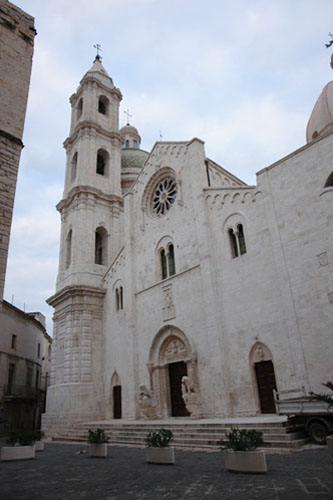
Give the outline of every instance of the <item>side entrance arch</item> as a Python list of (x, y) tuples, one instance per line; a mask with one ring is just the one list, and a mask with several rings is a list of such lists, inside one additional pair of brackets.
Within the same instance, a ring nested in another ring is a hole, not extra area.
[(253, 346), (250, 355), (250, 359), (252, 371), (256, 392), (257, 402), (260, 412), (265, 414), (270, 413), (276, 413), (273, 391), (277, 389), (274, 366), (271, 351), (263, 344), (259, 342)]
[(121, 419), (122, 417), (122, 404), (121, 389), (121, 385), (120, 378), (116, 370), (114, 372), (111, 379), (111, 414), (112, 418), (117, 419)]
[(192, 345), (183, 332), (177, 328), (172, 326), (166, 326), (154, 338), (150, 351), (148, 367), (150, 375), (150, 381), (154, 394), (157, 416), (158, 418), (177, 417), (182, 417), (189, 416), (182, 397), (181, 386), (181, 381), (183, 376), (187, 376), (197, 384), (197, 357)]

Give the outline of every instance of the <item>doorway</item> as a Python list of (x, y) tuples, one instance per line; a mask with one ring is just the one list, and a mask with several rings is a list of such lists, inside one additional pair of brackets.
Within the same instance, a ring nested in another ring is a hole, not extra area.
[(275, 405), (274, 400), (273, 389), (277, 389), (274, 368), (272, 361), (268, 360), (269, 361), (261, 361), (254, 364), (258, 390), (260, 405), (262, 413), (276, 413)]
[(171, 416), (176, 417), (181, 417), (190, 415), (186, 409), (185, 404), (182, 397), (181, 386), (182, 377), (187, 375), (187, 368), (185, 362), (181, 361), (181, 362), (172, 363), (168, 365), (169, 369), (170, 392), (171, 406)]
[(121, 387), (122, 386), (118, 385), (113, 387), (113, 418), (116, 419), (121, 419), (122, 417), (121, 398)]

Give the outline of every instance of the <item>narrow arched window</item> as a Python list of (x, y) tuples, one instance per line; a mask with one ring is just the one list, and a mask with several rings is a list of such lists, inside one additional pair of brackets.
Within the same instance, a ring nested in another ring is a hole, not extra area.
[(247, 250), (246, 249), (245, 238), (242, 224), (240, 224), (237, 226), (239, 245), (240, 253), (241, 255), (245, 254)]
[(138, 144), (136, 140), (133, 140), (133, 147), (136, 148), (138, 147)]
[(160, 253), (161, 262), (162, 278), (163, 279), (167, 278), (168, 274), (167, 273), (167, 262), (166, 253), (164, 249), (162, 249)]
[(115, 290), (116, 307), (116, 311), (118, 311), (120, 308), (120, 301), (119, 290), (117, 287)]
[(77, 171), (77, 165), (78, 157), (78, 153), (76, 152), (73, 157), (71, 163), (71, 181), (74, 181), (76, 177)]
[(168, 266), (169, 276), (171, 276), (175, 274), (175, 264), (174, 251), (174, 247), (171, 243), (168, 247)]
[(66, 269), (70, 266), (71, 262), (71, 258), (72, 240), (72, 231), (71, 229), (68, 233), (66, 240)]
[(95, 263), (101, 265), (105, 265), (107, 262), (107, 233), (105, 229), (103, 228), (98, 228), (95, 233)]
[(99, 153), (97, 156), (96, 170), (96, 174), (97, 173), (101, 175), (105, 175), (105, 160), (102, 154)]
[(129, 148), (129, 141), (127, 138), (125, 142), (125, 147), (128, 148)]
[(119, 301), (120, 309), (123, 309), (123, 288), (124, 287), (120, 286), (119, 291)]
[(327, 179), (324, 187), (326, 188), (327, 187), (333, 187), (333, 170)]
[(83, 108), (83, 98), (80, 98), (80, 99), (77, 106), (77, 120), (81, 117)]
[(103, 95), (99, 97), (98, 106), (98, 112), (102, 114), (107, 115), (108, 113), (109, 102), (107, 98)]
[(230, 228), (228, 231), (230, 243), (231, 249), (231, 253), (233, 258), (237, 257), (238, 255), (238, 250), (236, 237), (234, 233), (233, 229)]

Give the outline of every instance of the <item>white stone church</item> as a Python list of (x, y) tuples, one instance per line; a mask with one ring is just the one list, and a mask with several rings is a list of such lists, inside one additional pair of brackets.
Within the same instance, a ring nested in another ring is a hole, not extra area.
[(119, 106), (122, 96), (97, 56), (91, 69), (84, 75), (76, 92), (70, 99), (72, 110), (70, 133), (64, 144), (67, 156), (64, 194), (57, 207), (61, 215), (61, 246), (56, 292), (47, 302), (55, 308), (51, 379), (42, 427), (50, 435), (77, 422), (97, 420), (185, 417), (206, 418), (249, 416), (274, 413), (273, 389), (284, 390), (303, 387), (307, 390), (321, 390), (321, 383), (333, 378), (332, 346), (333, 332), (333, 81), (325, 87), (314, 108), (307, 127), (307, 145), (257, 173), (257, 185), (249, 186), (206, 156), (203, 140), (197, 138), (176, 142), (156, 142), (150, 154), (140, 149), (140, 136), (136, 128), (128, 124), (119, 130)]

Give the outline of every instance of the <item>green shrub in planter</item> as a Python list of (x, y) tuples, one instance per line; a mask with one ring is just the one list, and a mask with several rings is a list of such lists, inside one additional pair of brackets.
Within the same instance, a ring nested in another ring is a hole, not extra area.
[(104, 430), (100, 428), (98, 428), (95, 430), (89, 429), (88, 442), (91, 444), (99, 444), (108, 443), (109, 439), (106, 435)]
[(34, 444), (36, 440), (35, 430), (24, 430), (18, 429), (10, 432), (7, 442), (13, 446), (14, 446), (18, 443), (21, 446), (30, 446)]
[(36, 429), (32, 432), (34, 433), (35, 441), (40, 441), (42, 440), (44, 436), (44, 432), (43, 431), (39, 429)]
[(235, 451), (247, 451), (254, 450), (263, 444), (263, 433), (254, 429), (249, 430), (243, 429), (232, 428), (230, 432), (226, 434), (226, 440), (222, 440), (219, 442), (222, 450), (231, 449)]
[(167, 429), (162, 428), (156, 431), (150, 431), (145, 439), (145, 442), (148, 447), (156, 447), (161, 448), (168, 447), (170, 442), (173, 438), (173, 434), (172, 431)]

